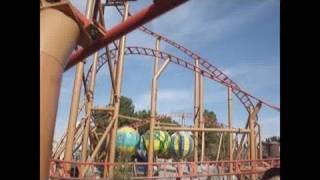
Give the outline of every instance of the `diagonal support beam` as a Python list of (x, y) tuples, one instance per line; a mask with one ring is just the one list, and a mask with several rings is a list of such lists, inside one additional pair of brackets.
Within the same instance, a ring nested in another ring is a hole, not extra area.
[[(92, 155), (89, 157), (87, 162), (90, 162), (88, 163), (92, 162), (95, 157), (100, 149), (103, 142), (110, 131), (112, 126), (113, 126), (113, 125), (115, 121), (115, 117), (114, 120), (113, 118), (107, 127), (105, 131), (100, 139), (98, 143), (93, 151)], [(88, 169), (88, 165), (84, 167), (82, 174), (82, 176), (85, 174)]]

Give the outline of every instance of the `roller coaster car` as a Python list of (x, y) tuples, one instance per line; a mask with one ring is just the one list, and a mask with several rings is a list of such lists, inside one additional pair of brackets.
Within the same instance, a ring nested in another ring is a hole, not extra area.
[(261, 180), (280, 180), (280, 167), (275, 167), (271, 168), (265, 172)]

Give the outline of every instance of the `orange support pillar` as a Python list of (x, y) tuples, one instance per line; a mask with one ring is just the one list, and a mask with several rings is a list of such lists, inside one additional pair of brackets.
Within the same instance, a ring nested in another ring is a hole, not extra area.
[(62, 75), (66, 64), (66, 61), (77, 42), (80, 32), (78, 25), (74, 20), (58, 10), (48, 8), (40, 11), (40, 180), (47, 180), (49, 175), (49, 162), (51, 157), (52, 145), (57, 110), (60, 88)]

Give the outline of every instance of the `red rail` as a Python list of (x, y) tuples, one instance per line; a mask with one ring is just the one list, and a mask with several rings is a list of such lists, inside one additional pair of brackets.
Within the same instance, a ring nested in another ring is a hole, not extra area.
[(65, 70), (67, 70), (76, 64), (80, 61), (107, 45), (113, 41), (128, 33), (142, 25), (156, 18), (174, 8), (188, 1), (186, 0), (169, 0), (171, 1), (163, 0), (159, 0), (130, 17), (128, 19), (105, 32), (104, 36), (97, 40), (86, 48), (78, 48), (78, 50), (72, 53), (66, 66)]
[[(250, 108), (254, 106), (250, 98), (250, 97), (254, 99), (255, 100), (260, 101), (267, 106), (280, 112), (280, 108), (267, 102), (255, 97), (244, 91), (238, 91), (236, 90), (241, 88), (234, 82), (225, 74), (220, 70), (209, 62), (187, 48), (162, 35), (151, 30), (144, 26), (140, 26), (139, 29), (147, 34), (148, 34), (156, 38), (159, 38), (170, 45), (171, 45), (190, 57), (195, 60), (195, 59), (199, 59), (201, 65), (209, 71), (218, 79), (219, 79), (221, 84), (232, 87), (237, 87), (237, 89), (233, 89), (233, 93), (236, 95), (247, 110), (249, 112)], [(119, 13), (123, 16), (123, 13), (119, 7), (116, 7)], [(129, 12), (129, 16), (131, 15)]]
[[(261, 175), (267, 170), (273, 167), (280, 166), (280, 158), (273, 158), (271, 159), (258, 160), (252, 161), (248, 160), (226, 161), (207, 161), (195, 163), (196, 162), (155, 162), (151, 164), (157, 169), (157, 171), (163, 173), (160, 175), (154, 176), (149, 179), (163, 179), (167, 178), (188, 177), (197, 177), (220, 176), (240, 175), (251, 174), (256, 174)], [(101, 163), (97, 162), (85, 163), (73, 161), (52, 160), (51, 164), (50, 177), (58, 179), (73, 179), (77, 180), (88, 179), (101, 179), (100, 175), (95, 174), (95, 170), (99, 168), (107, 169), (108, 167), (113, 166), (115, 169), (115, 171), (119, 171), (128, 170), (130, 179), (145, 179), (145, 176), (138, 176), (136, 172), (137, 167), (145, 166), (145, 167), (149, 164), (146, 162), (110, 163)], [(88, 173), (83, 177), (71, 177), (69, 172), (65, 171), (66, 164), (71, 164), (79, 170), (83, 167), (88, 166)], [(187, 174), (183, 173), (178, 169), (184, 168), (182, 167), (190, 169)], [(169, 167), (174, 169), (174, 171), (169, 172)], [(200, 165), (202, 172), (197, 171)], [(230, 165), (232, 165), (232, 171), (230, 171)], [(211, 172), (215, 169), (216, 173)]]
[[(195, 66), (191, 63), (175, 56), (162, 51), (160, 51), (159, 54), (159, 58), (162, 59), (170, 58), (171, 62), (188, 69), (194, 71), (200, 72), (202, 75), (219, 83), (222, 83), (220, 79), (212, 74), (212, 73), (202, 67), (199, 67), (199, 68)], [(149, 48), (141, 47), (137, 47), (133, 46), (131, 47), (126, 47), (125, 50), (125, 55), (142, 55), (155, 57), (156, 51), (157, 50)], [(249, 109), (248, 102), (251, 102), (249, 97), (251, 97), (257, 100), (261, 100), (253, 96), (244, 91), (238, 86), (231, 86), (232, 89), (234, 93), (245, 106), (245, 107)], [(97, 73), (100, 69), (108, 60), (105, 52), (104, 54), (100, 55), (99, 58), (98, 66), (96, 72)], [(116, 50), (118, 49), (112, 49), (108, 52), (110, 52), (110, 58), (112, 59), (116, 57)], [(92, 66), (91, 66), (88, 71), (88, 72), (86, 76), (86, 84), (88, 84), (89, 77), (91, 76)]]

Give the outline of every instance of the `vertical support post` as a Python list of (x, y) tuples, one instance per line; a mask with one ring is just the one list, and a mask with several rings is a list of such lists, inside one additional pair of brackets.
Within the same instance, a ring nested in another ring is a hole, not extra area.
[(68, 56), (74, 48), (78, 40), (80, 33), (80, 29), (75, 21), (58, 10), (48, 8), (40, 11), (40, 179), (48, 179), (49, 173), (49, 161), (51, 157), (53, 135), (54, 131), (61, 82), (62, 77)]
[[(194, 93), (194, 116), (195, 114), (194, 121), (194, 128), (199, 128), (199, 123), (198, 125), (199, 119), (199, 74), (196, 70), (195, 74), (195, 78)], [(198, 161), (198, 131), (194, 132), (194, 143), (195, 147), (194, 148), (194, 161), (196, 165)], [(195, 61), (195, 65), (198, 69), (199, 67), (199, 59), (196, 59)]]
[[(78, 115), (78, 110), (80, 97), (81, 87), (83, 68), (84, 65), (83, 62), (79, 62), (76, 66), (76, 74), (73, 87), (71, 104), (69, 116), (68, 127), (67, 132), (66, 147), (64, 156), (64, 160), (66, 161), (70, 161), (72, 160), (72, 156), (75, 133), (76, 124)], [(70, 168), (70, 164), (66, 164), (66, 169), (68, 172)]]
[[(117, 53), (118, 51), (117, 56), (117, 60), (114, 60), (113, 71), (113, 72), (110, 72), (110, 76), (113, 73), (113, 76), (111, 78), (113, 77), (114, 78), (114, 82), (115, 84), (114, 84), (116, 87), (116, 82), (118, 73), (117, 71), (118, 71), (117, 65), (118, 65), (119, 56), (120, 46), (120, 42), (122, 41), (118, 41), (116, 42), (118, 47)], [(113, 88), (111, 88), (110, 99), (110, 104), (114, 106), (115, 100), (114, 101), (115, 94), (115, 90), (114, 92)], [(108, 62), (112, 60), (108, 58)], [(110, 65), (109, 67), (109, 71), (111, 71)], [(108, 56), (108, 51), (107, 54)]]
[(250, 155), (250, 134), (251, 133), (247, 134), (246, 145), (247, 143), (247, 148), (244, 155), (245, 155), (247, 160), (248, 160), (252, 159), (250, 157), (251, 153)]
[(154, 72), (152, 80), (151, 95), (151, 110), (150, 125), (149, 129), (150, 133), (149, 141), (148, 156), (148, 177), (152, 177), (153, 173), (153, 167), (154, 145), (153, 140), (154, 142), (154, 136), (153, 138), (154, 133), (154, 129), (156, 117), (156, 111), (157, 91), (157, 78), (156, 76), (158, 72), (158, 67), (160, 44), (160, 39), (157, 39), (156, 42), (156, 55), (154, 65)]
[(258, 128), (256, 128), (257, 123), (255, 121), (255, 148), (256, 154), (255, 155), (256, 159), (259, 159), (259, 155), (258, 152), (259, 154), (258, 145), (260, 143), (257, 142), (258, 138)]
[[(156, 39), (156, 54), (154, 66), (154, 76), (158, 70), (159, 62), (160, 52), (159, 54), (160, 50), (160, 42), (161, 38), (160, 37)], [(155, 98), (157, 101), (157, 93), (155, 94)], [(155, 109), (157, 109), (157, 104), (155, 104)], [(158, 90), (157, 86), (156, 88), (157, 88), (156, 91), (157, 92)]]
[[(76, 65), (76, 71), (73, 88), (71, 104), (69, 117), (67, 134), (66, 147), (65, 155), (64, 160), (68, 161), (72, 160), (73, 145), (74, 143), (75, 131), (78, 114), (79, 103), (81, 90), (81, 86), (83, 78), (84, 66), (84, 62), (82, 61)], [(86, 11), (86, 15), (87, 19), (92, 17), (94, 2), (96, 1), (92, 0), (88, 0), (87, 3)], [(67, 164), (66, 168), (68, 172), (70, 168), (70, 164)], [(82, 152), (84, 148), (84, 146), (83, 145), (82, 148)]]
[[(228, 87), (228, 128), (233, 128), (232, 106), (232, 91), (231, 87)], [(233, 133), (229, 133), (229, 160), (232, 161), (233, 159)], [(231, 162), (230, 165), (230, 173), (232, 173), (232, 168), (233, 170), (232, 164)], [(232, 176), (227, 177), (230, 179), (231, 179)]]
[[(116, 142), (116, 133), (118, 126), (118, 118), (120, 107), (121, 90), (122, 82), (123, 69), (124, 59), (124, 50), (126, 42), (126, 35), (125, 35), (120, 38), (120, 39), (117, 64), (116, 69), (117, 67), (116, 74), (116, 91), (114, 99), (114, 105), (115, 107), (113, 115), (113, 119), (115, 119), (115, 120), (111, 134), (110, 140), (110, 146), (109, 161), (110, 163), (114, 163), (115, 158)], [(124, 3), (125, 9), (123, 19), (124, 22), (127, 19), (128, 15), (129, 4), (127, 0)], [(111, 179), (113, 179), (113, 166), (110, 166), (109, 171), (110, 180)]]
[[(115, 78), (114, 78), (116, 74), (114, 73), (117, 72), (113, 69), (116, 69), (116, 64), (115, 62), (113, 67), (112, 65), (111, 58), (110, 59), (109, 45), (106, 45), (106, 48), (105, 48), (108, 61), (109, 72), (111, 81), (111, 91), (110, 96), (109, 105), (114, 104), (114, 95), (116, 91), (115, 88)], [(102, 26), (106, 28), (106, 23), (104, 18), (105, 10), (105, 5), (104, 7), (101, 3), (99, 9), (98, 7), (99, 15), (99, 20), (102, 25)], [(110, 146), (110, 133), (108, 133), (105, 141), (106, 143), (105, 158), (105, 162), (106, 164), (109, 160)], [(104, 174), (103, 176), (105, 179), (108, 174), (108, 167), (106, 166), (104, 166)], [(113, 115), (108, 119), (112, 121), (112, 119)], [(118, 46), (119, 48), (119, 43)]]
[(93, 102), (93, 95), (95, 86), (96, 76), (96, 72), (98, 61), (99, 54), (97, 51), (95, 54), (94, 52), (94, 57), (92, 65), (92, 71), (89, 88), (88, 93), (89, 93), (87, 97), (88, 97), (87, 106), (86, 116), (84, 128), (84, 132), (82, 140), (82, 144), (81, 159), (82, 162), (85, 162), (87, 158), (88, 136), (89, 138), (90, 124), (91, 117)]
[[(155, 76), (158, 70), (159, 62), (160, 52), (159, 54), (160, 50), (160, 42), (161, 38), (160, 37), (156, 39), (156, 55), (154, 65), (154, 74)], [(157, 96), (158, 88), (156, 84), (155, 102), (154, 106), (155, 112), (154, 116), (156, 116), (157, 112), (156, 114), (157, 106)], [(158, 119), (155, 119), (156, 123), (157, 121), (157, 126), (159, 126), (159, 122), (160, 123)]]
[(263, 157), (262, 149), (263, 149), (261, 138), (261, 128), (259, 125), (259, 144), (260, 150), (259, 148), (260, 152), (260, 158), (262, 161)]
[(150, 128), (149, 146), (148, 151), (148, 177), (152, 177), (153, 173), (153, 153), (154, 145), (154, 128), (156, 117), (156, 101), (157, 85), (157, 81), (160, 75), (163, 71), (165, 67), (169, 64), (170, 60), (170, 58), (167, 58), (160, 68), (157, 71), (154, 75), (152, 79), (152, 85), (151, 104), (151, 109)]
[[(203, 119), (204, 103), (204, 90), (203, 77), (200, 73), (199, 76), (199, 108), (199, 121), (201, 125), (201, 128), (204, 128), (205, 126), (204, 117)], [(201, 133), (201, 162), (204, 161), (205, 151), (205, 133), (203, 130)]]
[[(250, 160), (252, 161), (256, 160), (256, 148), (255, 143), (256, 145), (255, 140), (256, 140), (255, 135), (255, 130), (254, 126), (255, 122), (255, 116), (251, 116), (253, 115), (253, 109), (250, 109), (249, 121), (250, 135), (250, 142), (249, 140), (250, 146)], [(254, 174), (251, 175), (251, 180), (256, 180), (256, 175)], [(255, 162), (252, 162), (251, 164), (252, 170), (254, 167)]]
[(261, 129), (260, 124), (256, 122), (256, 124), (258, 128), (259, 143), (259, 159), (262, 160), (262, 149), (261, 134)]

